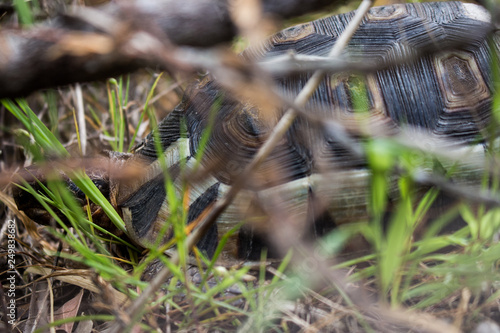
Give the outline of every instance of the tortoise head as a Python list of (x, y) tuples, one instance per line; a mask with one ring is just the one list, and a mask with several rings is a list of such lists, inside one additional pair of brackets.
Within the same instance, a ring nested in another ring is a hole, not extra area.
[[(144, 247), (152, 246), (162, 236), (162, 242), (170, 240), (172, 233), (172, 229), (167, 222), (171, 213), (165, 190), (165, 175), (158, 160), (145, 157), (141, 154), (124, 154), (111, 152), (107, 158), (100, 158), (85, 160), (77, 167), (69, 162), (55, 162), (30, 166), (22, 170), (18, 175), (18, 179), (13, 183), (12, 191), (17, 207), (36, 223), (44, 225), (54, 225), (54, 214), (69, 226), (69, 219), (56, 207), (51, 207), (52, 213), (48, 212), (46, 207), (39, 201), (43, 199), (32, 192), (51, 197), (48, 191), (48, 185), (52, 181), (61, 181), (84, 212), (90, 211), (92, 215), (92, 221), (99, 226), (117, 235), (122, 235), (118, 228), (113, 224), (100, 206), (90, 200), (72, 179), (75, 170), (84, 168), (86, 174), (97, 188), (112, 205), (123, 219), (129, 238), (137, 244)], [(177, 163), (179, 158), (178, 152), (189, 143), (187, 139), (179, 139), (166, 150), (166, 156), (170, 177), (177, 178), (180, 172), (178, 165), (170, 165)], [(49, 191), (61, 191), (56, 187), (51, 187)], [(196, 217), (192, 211), (189, 219), (194, 220)], [(24, 187), (32, 187), (29, 192)]]

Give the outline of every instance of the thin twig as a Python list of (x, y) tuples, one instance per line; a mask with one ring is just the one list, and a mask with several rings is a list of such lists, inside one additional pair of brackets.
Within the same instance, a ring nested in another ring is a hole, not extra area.
[[(443, 45), (435, 44), (423, 49), (414, 50), (410, 53), (404, 54), (396, 54), (389, 58), (361, 57), (357, 56), (353, 59), (348, 55), (340, 55), (336, 57), (289, 53), (284, 55), (277, 56), (258, 62), (259, 68), (266, 72), (275, 76), (284, 76), (296, 73), (306, 73), (317, 70), (323, 70), (329, 73), (336, 73), (350, 71), (357, 71), (365, 73), (371, 73), (389, 68), (412, 63), (420, 59), (425, 55), (460, 49), (461, 47), (475, 43), (484, 40), (485, 36), (493, 31), (493, 27), (489, 25), (485, 24), (482, 30), (474, 35), (468, 35), (459, 41), (451, 41)], [(203, 63), (202, 56), (196, 56), (193, 52), (189, 52), (190, 56), (186, 59), (195, 67), (197, 59)], [(214, 58), (210, 57), (204, 61), (208, 63)], [(179, 53), (187, 53), (184, 49), (180, 49)]]
[[(187, 238), (187, 244), (188, 248), (192, 248), (206, 231), (213, 225), (218, 217), (231, 203), (234, 199), (236, 195), (244, 186), (252, 172), (257, 169), (278, 143), (289, 128), (299, 113), (293, 109), (288, 109), (276, 126), (270, 135), (241, 175), (237, 179), (225, 196), (215, 204), (214, 208), (210, 211), (205, 220), (201, 222), (199, 228), (195, 229)], [(136, 317), (144, 308), (149, 299), (161, 286), (170, 273), (169, 269), (165, 266), (157, 275), (143, 292), (133, 303), (127, 311), (131, 319)], [(358, 27), (371, 5), (371, 0), (363, 0), (350, 23), (336, 42), (331, 51), (329, 56), (338, 56)], [(317, 71), (312, 76), (301, 91), (295, 100), (295, 103), (300, 106), (304, 105), (323, 79), (326, 73), (322, 71)], [(110, 333), (118, 333), (121, 328), (122, 323), (116, 321), (114, 326), (110, 328)], [(172, 257), (171, 261), (175, 266), (179, 261), (179, 253), (177, 250)]]
[(434, 186), (453, 197), (463, 199), (469, 202), (486, 205), (488, 207), (500, 207), (500, 198), (491, 191), (487, 189), (479, 189), (478, 187), (474, 187), (457, 184), (444, 177), (429, 173), (423, 170), (415, 172), (412, 178), (414, 182), (421, 185)]

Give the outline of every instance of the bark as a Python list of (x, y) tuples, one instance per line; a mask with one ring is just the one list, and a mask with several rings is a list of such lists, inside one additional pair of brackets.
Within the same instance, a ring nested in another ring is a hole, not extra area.
[[(152, 53), (172, 49), (177, 45), (207, 47), (232, 41), (238, 32), (230, 17), (230, 7), (225, 0), (138, 0), (127, 2), (111, 3), (96, 9), (78, 8), (71, 14), (62, 14), (50, 21), (27, 30), (4, 30), (0, 32), (0, 98), (12, 98), (26, 95), (36, 90), (73, 83), (98, 80), (130, 72), (145, 66), (155, 66), (154, 60), (159, 58), (148, 56)], [(265, 13), (274, 17), (288, 18), (331, 5), (333, 1), (317, 0), (263, 0), (262, 6)]]

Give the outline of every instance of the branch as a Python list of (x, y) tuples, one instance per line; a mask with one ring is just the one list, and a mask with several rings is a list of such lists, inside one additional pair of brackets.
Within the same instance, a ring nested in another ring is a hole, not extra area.
[[(237, 30), (230, 17), (230, 7), (225, 0), (171, 0), (155, 1), (142, 1), (116, 2), (94, 9), (82, 7), (76, 8), (73, 13), (60, 15), (51, 21), (25, 31), (4, 29), (0, 34), (0, 98), (11, 98), (26, 95), (36, 90), (77, 82), (94, 81), (134, 71), (141, 67), (157, 65), (148, 57), (148, 52), (154, 52), (153, 47), (160, 45), (170, 50), (176, 49), (173, 45), (184, 45), (200, 47), (207, 47), (229, 42), (236, 36)], [(289, 17), (331, 5), (333, 1), (317, 0), (263, 0), (263, 9), (265, 14), (275, 17)]]

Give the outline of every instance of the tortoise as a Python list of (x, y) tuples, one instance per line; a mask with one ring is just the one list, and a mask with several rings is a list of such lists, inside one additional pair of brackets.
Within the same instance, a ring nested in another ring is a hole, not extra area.
[[(446, 142), (446, 149), (462, 151), (472, 160), (484, 158), (490, 133), (493, 84), (490, 63), (498, 64), (500, 42), (498, 34), (490, 34), (493, 30), (488, 12), (478, 5), (455, 2), (440, 2), (390, 5), (371, 9), (343, 52), (344, 56), (359, 63), (369, 62), (376, 68), (366, 73), (341, 72), (328, 74), (285, 136), (254, 174), (251, 179), (197, 246), (210, 256), (214, 253), (219, 237), (243, 219), (244, 214), (258, 206), (264, 211), (279, 202), (301, 227), (298, 237), (324, 234), (338, 224), (366, 219), (369, 215), (366, 201), (370, 180), (366, 156), (357, 153), (327, 126), (318, 126), (314, 119), (333, 119), (344, 123), (366, 118), (369, 124), (382, 124), (384, 129), (395, 135), (401, 132), (418, 135), (424, 131), (432, 144)], [(139, 178), (127, 181), (98, 176), (94, 179), (124, 219), (130, 239), (145, 247), (154, 244), (170, 213), (164, 184), (165, 180), (157, 155), (155, 138), (159, 138), (170, 177), (179, 194), (184, 185), (181, 168), (193, 168), (198, 164), (207, 171), (204, 178), (190, 185), (188, 223), (195, 221), (207, 208), (223, 196), (244, 167), (253, 157), (270, 131), (269, 116), (249, 101), (238, 101), (208, 75), (194, 84), (182, 101), (159, 125), (156, 133), (151, 133), (126, 158), (120, 157), (124, 165), (138, 165), (145, 171)], [(253, 61), (268, 61), (291, 52), (302, 55), (325, 56), (353, 16), (351, 12), (291, 27), (272, 36), (263, 44), (245, 51), (241, 57)], [(263, 242), (250, 226), (242, 229), (229, 241), (227, 253), (243, 259), (259, 258)], [(285, 96), (294, 97), (312, 74), (303, 72), (274, 78), (275, 85)], [(21, 210), (29, 211), (23, 193), (15, 190), (16, 202)], [(325, 213), (313, 212), (318, 197), (324, 203)], [(359, 84), (365, 87), (360, 102), (355, 100)], [(210, 127), (210, 134), (205, 146), (203, 133)], [(358, 140), (363, 135), (347, 133), (347, 137)], [(272, 116), (278, 118), (284, 111), (278, 108)], [(165, 239), (171, 237), (172, 231), (167, 229)], [(31, 217), (36, 221), (36, 211), (32, 210)], [(359, 114), (360, 104), (366, 110)], [(216, 108), (213, 122), (210, 114)]]

